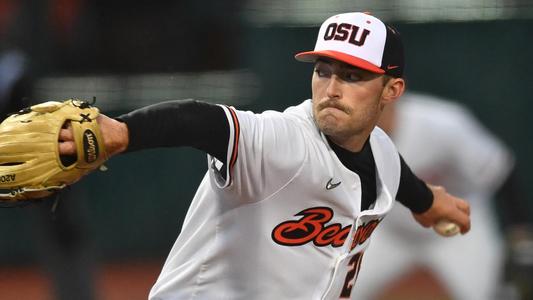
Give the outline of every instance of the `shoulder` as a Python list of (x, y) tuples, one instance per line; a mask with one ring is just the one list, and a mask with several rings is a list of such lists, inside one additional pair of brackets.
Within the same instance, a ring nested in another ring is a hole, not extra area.
[(268, 110), (261, 113), (254, 113), (250, 111), (236, 111), (237, 118), (240, 125), (240, 139), (239, 144), (241, 148), (245, 148), (255, 153), (253, 157), (260, 155), (265, 159), (270, 159), (283, 160), (290, 156), (286, 154), (291, 152), (293, 160), (304, 157), (310, 142), (309, 133), (313, 127), (309, 108), (310, 104), (304, 101), (302, 104), (289, 108), (282, 112), (272, 110)]
[(400, 157), (397, 148), (387, 134), (379, 127), (375, 127), (370, 136), (370, 142), (377, 170), (380, 177), (388, 187), (392, 195), (396, 195), (398, 189), (401, 172), (401, 168)]
[(304, 101), (298, 105), (289, 107), (284, 111), (284, 114), (288, 117), (298, 122), (312, 124), (314, 127), (314, 121), (312, 107), (312, 100), (309, 99)]
[(376, 126), (371, 133), (370, 138), (370, 142), (375, 160), (376, 164), (379, 166), (380, 164), (386, 167), (392, 166), (397, 167), (399, 166), (399, 153), (396, 146), (389, 136), (380, 128)]
[(373, 131), (372, 131), (370, 136), (370, 140), (372, 144), (373, 145), (387, 148), (387, 149), (396, 151), (396, 147), (391, 139), (380, 127), (376, 126)]
[(312, 107), (311, 100), (307, 100), (298, 105), (289, 107), (282, 112), (274, 110), (268, 110), (258, 113), (252, 111), (246, 110), (239, 110), (232, 107), (228, 107), (221, 105), (226, 110), (234, 111), (239, 119), (250, 119), (258, 121), (258, 122), (272, 120), (287, 122), (302, 123), (309, 123), (313, 122), (312, 111)]

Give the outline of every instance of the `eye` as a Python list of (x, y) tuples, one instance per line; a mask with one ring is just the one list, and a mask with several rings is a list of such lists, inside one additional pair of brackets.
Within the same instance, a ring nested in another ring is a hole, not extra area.
[(356, 72), (352, 72), (348, 71), (350, 72), (346, 72), (343, 77), (344, 77), (344, 80), (350, 82), (357, 82), (362, 80), (362, 77), (360, 73)]
[(331, 76), (331, 72), (325, 68), (321, 67), (316, 67), (314, 71), (317, 75), (319, 77), (327, 77)]

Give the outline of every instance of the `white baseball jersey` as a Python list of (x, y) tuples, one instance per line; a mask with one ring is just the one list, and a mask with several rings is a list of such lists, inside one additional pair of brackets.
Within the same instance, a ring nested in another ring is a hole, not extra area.
[(272, 111), (256, 114), (224, 107), (230, 126), (227, 162), (222, 168), (215, 158), (208, 156), (209, 170), (202, 181), (189, 209), (181, 231), (150, 294), (150, 299), (334, 299), (349, 298), (360, 266), (362, 254), (368, 245), (371, 233), (392, 206), (399, 185), (400, 163), (398, 152), (388, 137), (378, 127), (372, 132), (370, 140), (377, 171), (377, 201), (371, 209), (361, 212), (361, 182), (359, 176), (345, 167), (339, 160), (313, 121), (311, 99), (289, 109), (282, 113)]
[(464, 107), (426, 95), (409, 93), (404, 95), (397, 105), (396, 125), (391, 136), (400, 152), (415, 174), (429, 183), (445, 186), (450, 193), (467, 199), (471, 206), (471, 231), (466, 235), (445, 239), (426, 229), (409, 219), (411, 213), (405, 208), (399, 205), (392, 210), (377, 231), (365, 259), (366, 269), (362, 270), (358, 283), (366, 288), (354, 290), (358, 300), (371, 299), (371, 295), (383, 290), (386, 284), (414, 266), (421, 265), (431, 268), (448, 289), (454, 299), (475, 300), (484, 300), (491, 299), (491, 293), (496, 286), (501, 273), (502, 247), (496, 221), (491, 210), (490, 196), (503, 182), (513, 165), (512, 156), (503, 144), (484, 129)]

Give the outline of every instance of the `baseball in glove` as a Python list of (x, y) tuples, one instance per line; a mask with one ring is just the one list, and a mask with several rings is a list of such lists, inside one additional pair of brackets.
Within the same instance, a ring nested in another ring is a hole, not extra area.
[[(21, 202), (46, 197), (63, 188), (78, 181), (81, 177), (102, 165), (107, 158), (101, 134), (96, 120), (100, 111), (87, 102), (74, 99), (70, 99), (63, 102), (50, 101), (35, 105), (24, 109), (5, 119), (0, 125), (0, 204), (7, 206)], [(77, 157), (66, 158), (59, 155), (59, 135), (61, 128), (65, 128), (69, 123), (72, 128), (77, 151)]]

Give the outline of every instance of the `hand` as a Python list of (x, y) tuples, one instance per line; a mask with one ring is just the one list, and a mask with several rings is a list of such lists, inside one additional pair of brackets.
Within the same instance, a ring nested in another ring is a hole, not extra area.
[(430, 185), (428, 185), (434, 196), (433, 205), (426, 211), (419, 214), (413, 213), (414, 219), (424, 227), (431, 227), (436, 225), (440, 220), (446, 220), (456, 224), (460, 227), (460, 232), (463, 234), (467, 233), (470, 229), (470, 205), (464, 200), (449, 194), (446, 191), (443, 187)]
[[(108, 156), (110, 157), (126, 150), (129, 142), (129, 135), (127, 125), (114, 119), (113, 119), (101, 114), (96, 118), (103, 138), (106, 151)], [(67, 128), (61, 128), (59, 136), (59, 155), (76, 155), (76, 146), (73, 137), (72, 127), (68, 124)]]

